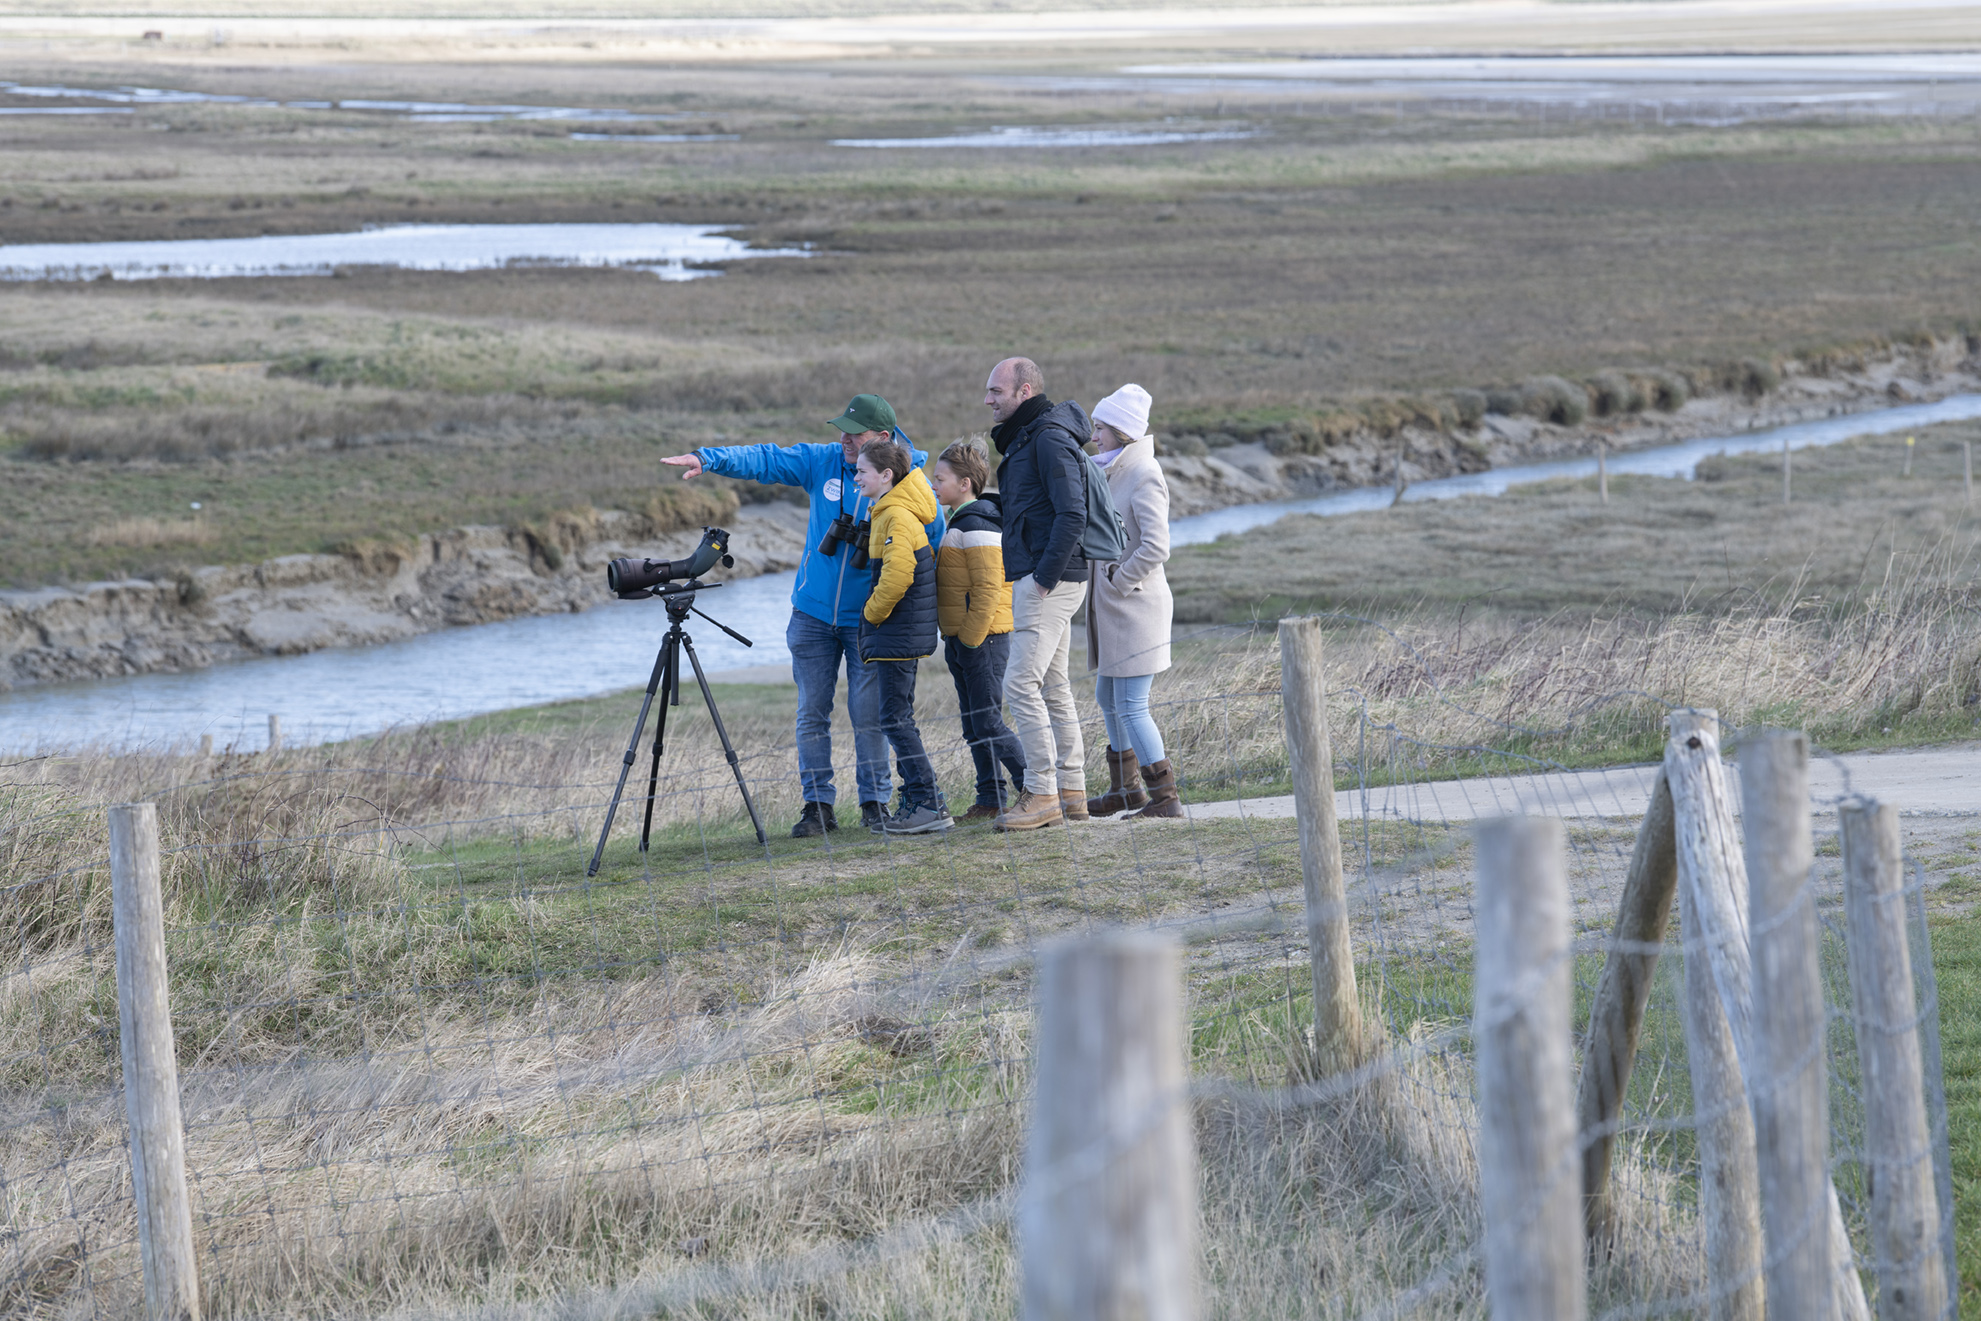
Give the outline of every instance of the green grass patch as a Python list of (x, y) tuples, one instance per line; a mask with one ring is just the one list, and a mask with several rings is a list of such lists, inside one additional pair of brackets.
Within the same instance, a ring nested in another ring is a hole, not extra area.
[(1981, 1318), (1981, 920), (1970, 917), (1938, 919), (1932, 923), (1933, 961), (1940, 1002), (1940, 1028), (1955, 1199), (1956, 1250), (1960, 1268), (1959, 1290), (1960, 1314), (1965, 1319)]

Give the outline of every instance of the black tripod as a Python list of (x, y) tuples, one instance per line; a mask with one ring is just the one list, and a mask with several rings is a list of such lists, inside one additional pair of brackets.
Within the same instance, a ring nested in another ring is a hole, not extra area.
[(657, 693), (666, 692), (656, 724), (640, 845), (642, 854), (648, 851), (660, 762), (664, 748), (667, 706), (680, 704), (680, 654), (685, 650), (760, 844), (767, 843), (767, 836), (741, 770), (738, 756), (728, 735), (693, 644), (683, 624), (692, 611), (747, 647), (753, 646), (752, 641), (694, 608), (695, 592), (722, 586), (691, 580), (681, 585), (657, 587), (651, 594), (664, 598), (670, 626), (662, 641), (593, 856), (586, 876), (596, 876), (628, 776), (636, 760), (639, 741)]

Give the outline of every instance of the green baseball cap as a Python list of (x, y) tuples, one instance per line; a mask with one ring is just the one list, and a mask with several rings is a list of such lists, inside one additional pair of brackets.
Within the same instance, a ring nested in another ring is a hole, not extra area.
[(857, 434), (869, 431), (891, 432), (896, 428), (897, 420), (892, 406), (881, 396), (874, 394), (859, 394), (850, 401), (843, 414), (830, 420), (831, 425), (848, 434)]

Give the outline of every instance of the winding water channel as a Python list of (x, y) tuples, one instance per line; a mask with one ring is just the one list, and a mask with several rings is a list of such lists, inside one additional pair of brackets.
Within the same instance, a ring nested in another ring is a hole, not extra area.
[[(389, 727), (589, 696), (644, 684), (667, 624), (658, 603), (612, 601), (578, 615), (545, 616), (439, 631), (392, 643), (235, 663), (183, 674), (158, 674), (32, 687), (0, 695), (0, 749), (23, 751), (93, 742), (116, 746), (180, 744), (211, 733), (217, 746), (255, 749), (265, 742), (267, 714), (280, 714), (288, 742), (318, 742), (369, 734)], [(1934, 402), (1620, 453), (1608, 460), (1611, 472), (1689, 478), (1700, 460), (1714, 455), (1808, 448), (1981, 416), (1981, 394), (1963, 394)], [(689, 625), (704, 667), (711, 671), (788, 662), (784, 638), (792, 573), (736, 581), (703, 596), (698, 605), (756, 643), (747, 649), (699, 619)], [(1393, 498), (1388, 488), (1358, 488), (1317, 497), (1237, 506), (1173, 522), (1173, 544), (1197, 544), (1262, 526), (1291, 514), (1336, 515), (1381, 508)], [(1406, 502), (1497, 495), (1517, 485), (1591, 477), (1596, 459), (1579, 457), (1420, 482), (1407, 489)]]

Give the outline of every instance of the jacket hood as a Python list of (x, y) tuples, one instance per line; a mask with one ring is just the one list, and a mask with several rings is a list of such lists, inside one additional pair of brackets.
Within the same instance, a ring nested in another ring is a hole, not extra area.
[(949, 527), (958, 530), (1001, 530), (1002, 512), (998, 494), (979, 495), (950, 516)]
[(1091, 438), (1092, 424), (1085, 410), (1075, 401), (1069, 399), (1054, 404), (1034, 426), (1056, 425), (1070, 433), (1078, 444), (1085, 445)]
[(1124, 472), (1143, 465), (1155, 463), (1154, 440), (1153, 436), (1144, 436), (1125, 445), (1115, 453), (1115, 457), (1107, 463), (1099, 465), (1103, 471), (1112, 474), (1118, 470)]
[(941, 511), (933, 491), (922, 470), (918, 468), (911, 471), (907, 479), (901, 482), (874, 503), (874, 512), (877, 516), (883, 510), (895, 509), (909, 514), (917, 524), (926, 524), (934, 521)]

